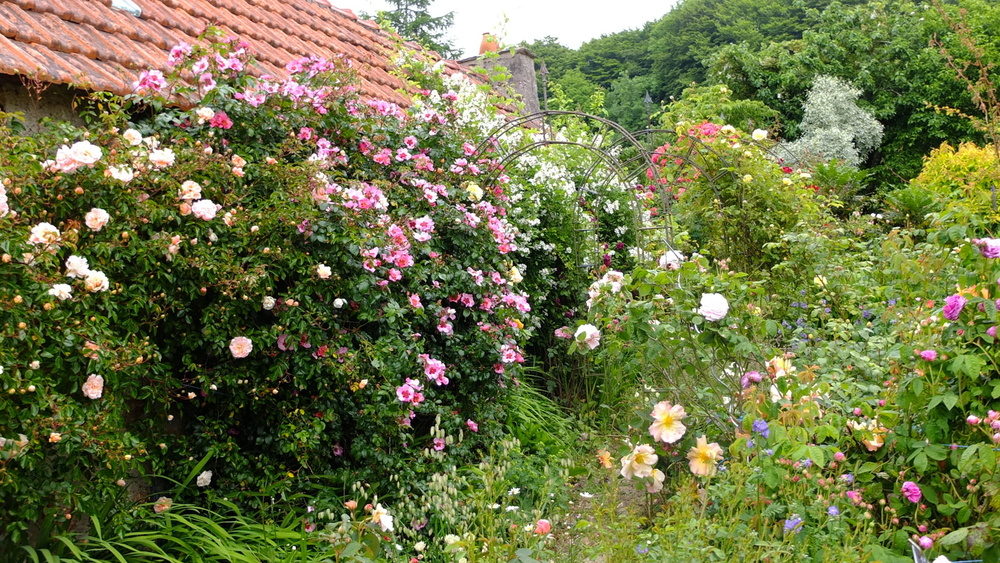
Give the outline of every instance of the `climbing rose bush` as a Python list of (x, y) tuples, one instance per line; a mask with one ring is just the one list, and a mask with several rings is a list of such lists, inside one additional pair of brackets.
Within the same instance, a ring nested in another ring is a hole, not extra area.
[(0, 177), (2, 181), (0, 325), (6, 345), (0, 348), (0, 388), (7, 398), (0, 410), (0, 461), (5, 469), (0, 497), (10, 541), (19, 542), (40, 514), (57, 513), (59, 526), (136, 475), (160, 474), (180, 482), (202, 458), (213, 477), (204, 487), (226, 491), (291, 491), (310, 475), (344, 472), (376, 483), (392, 473), (406, 475), (411, 454), (434, 445), (431, 425), (450, 437), (441, 464), (498, 435), (506, 390), (517, 378), (531, 305), (510, 256), (517, 248), (516, 231), (507, 220), (507, 178), (475, 145), (479, 126), (457, 103), (476, 88), (460, 77), (440, 78), (412, 109), (358, 95), (348, 61), (310, 58), (289, 62), (287, 80), (252, 76), (253, 57), (240, 42), (211, 38), (203, 45), (180, 45), (171, 52), (172, 74), (144, 73), (135, 94), (122, 99), (99, 95), (86, 130), (63, 125), (30, 140), (0, 130)]

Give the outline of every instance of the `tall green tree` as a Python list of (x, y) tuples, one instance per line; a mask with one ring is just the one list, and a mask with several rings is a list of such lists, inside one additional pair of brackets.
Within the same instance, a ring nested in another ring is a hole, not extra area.
[(632, 77), (649, 75), (652, 67), (652, 55), (650, 51), (649, 32), (652, 26), (652, 21), (641, 29), (627, 30), (603, 36), (585, 42), (579, 49), (579, 68), (590, 81), (605, 89), (610, 89), (613, 83), (624, 74)]
[[(661, 97), (678, 96), (693, 83), (703, 83), (706, 79), (705, 60), (717, 49), (730, 44), (745, 44), (751, 49), (770, 43), (797, 39), (813, 25), (820, 10), (830, 4), (832, 0), (683, 0), (650, 27), (649, 39), (652, 56), (652, 70), (658, 81), (658, 93)], [(842, 0), (842, 4), (860, 4), (865, 0)]]
[(627, 129), (633, 131), (650, 127), (652, 115), (660, 110), (660, 105), (650, 98), (647, 104), (646, 99), (653, 84), (653, 79), (650, 75), (630, 77), (623, 73), (618, 79), (613, 82), (605, 100), (608, 118), (618, 123)]
[(523, 46), (536, 55), (536, 61), (544, 62), (549, 73), (548, 77), (549, 81), (556, 81), (562, 78), (565, 73), (571, 69), (579, 69), (581, 62), (581, 55), (578, 51), (562, 45), (557, 38), (550, 36), (528, 43), (522, 42)]
[[(821, 13), (815, 25), (799, 39), (771, 43), (761, 48), (747, 42), (720, 48), (710, 60), (709, 80), (731, 86), (735, 96), (759, 100), (781, 112), (786, 129), (784, 137), (794, 139), (800, 135), (797, 125), (803, 119), (803, 103), (815, 77), (824, 74), (848, 80), (863, 92), (858, 105), (870, 111), (885, 127), (882, 147), (871, 155), (865, 164), (873, 173), (873, 185), (886, 186), (903, 184), (919, 172), (923, 157), (945, 140), (958, 141), (980, 138), (967, 121), (936, 111), (932, 106), (949, 106), (971, 114), (976, 112), (962, 83), (958, 82), (937, 48), (929, 45), (930, 37), (937, 36), (947, 45), (955, 45), (954, 36), (933, 8), (904, 0), (885, 0), (856, 6), (833, 3)], [(985, 38), (991, 37), (989, 29), (979, 28), (978, 33)], [(991, 21), (988, 15), (981, 12), (976, 15), (982, 21)], [(976, 2), (982, 10), (999, 10)]]
[(388, 24), (404, 39), (414, 41), (429, 49), (436, 51), (445, 58), (456, 58), (461, 55), (447, 35), (454, 22), (454, 11), (438, 16), (432, 16), (429, 11), (430, 6), (434, 0), (386, 0), (394, 8), (389, 11), (379, 12), (379, 21)]

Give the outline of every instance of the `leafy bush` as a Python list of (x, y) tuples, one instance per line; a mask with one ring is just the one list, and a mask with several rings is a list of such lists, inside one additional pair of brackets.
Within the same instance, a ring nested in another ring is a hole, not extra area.
[[(514, 268), (515, 231), (507, 219), (506, 175), (486, 184), (491, 156), (475, 152), (480, 108), (461, 101), (479, 95), (464, 77), (445, 77), (410, 108), (360, 98), (344, 61), (305, 59), (288, 64), (293, 77), (281, 82), (251, 77), (252, 58), (242, 44), (210, 37), (204, 46), (178, 46), (172, 53), (173, 74), (143, 73), (139, 94), (122, 99), (100, 96), (88, 130), (59, 126), (49, 134), (26, 140), (4, 130), (0, 160), (4, 189), (2, 302), (4, 335), (12, 345), (0, 349), (1, 386), (8, 395), (0, 421), (5, 479), (2, 498), (6, 542), (25, 542), (41, 514), (57, 513), (64, 529), (80, 511), (90, 511), (134, 474), (185, 475), (193, 460), (213, 452), (214, 488), (233, 491), (293, 491), (300, 476), (350, 469), (378, 483), (392, 470), (406, 473), (413, 454), (429, 447), (462, 458), (502, 431), (505, 388), (518, 374), (529, 304)], [(167, 103), (190, 95), (199, 101), (190, 109)], [(433, 425), (454, 438), (447, 442), (429, 433)]]
[(972, 143), (962, 143), (956, 148), (945, 142), (926, 157), (920, 174), (910, 182), (910, 188), (931, 193), (943, 212), (936, 221), (948, 224), (969, 221), (994, 225), (1000, 217), (997, 212), (997, 198), (995, 182), (997, 166), (995, 152), (991, 146), (982, 147)]

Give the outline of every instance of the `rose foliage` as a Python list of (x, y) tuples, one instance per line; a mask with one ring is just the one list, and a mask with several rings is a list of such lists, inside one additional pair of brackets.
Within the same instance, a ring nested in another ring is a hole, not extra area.
[(406, 467), (420, 450), (434, 445), (428, 430), (440, 415), (440, 427), (451, 436), (445, 454), (460, 456), (501, 431), (504, 390), (518, 374), (530, 305), (512, 273), (517, 234), (507, 219), (507, 178), (476, 145), (483, 119), (465, 108), (477, 89), (465, 77), (436, 74), (437, 87), (420, 91), (410, 108), (359, 96), (347, 61), (310, 58), (289, 62), (290, 79), (254, 77), (252, 55), (239, 43), (211, 37), (203, 46), (177, 46), (170, 55), (173, 74), (143, 73), (136, 93), (123, 99), (96, 95), (86, 129), (61, 125), (30, 139), (0, 130), (0, 247), (3, 257), (0, 280), (0, 392), (0, 507), (6, 515), (0, 537), (18, 543), (42, 519), (67, 528), (73, 514), (90, 510), (124, 479), (154, 474), (180, 481), (208, 455), (212, 489), (281, 492), (310, 475), (355, 471), (353, 477), (377, 481), (393, 472), (433, 471)]

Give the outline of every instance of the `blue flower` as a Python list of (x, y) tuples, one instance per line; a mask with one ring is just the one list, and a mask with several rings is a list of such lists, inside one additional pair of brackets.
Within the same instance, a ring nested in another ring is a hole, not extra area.
[(746, 446), (750, 449), (754, 448), (755, 444), (754, 444), (753, 440), (747, 440)]
[(813, 464), (813, 462), (810, 458), (806, 458), (802, 463), (803, 467), (808, 468)]
[(753, 422), (752, 426), (752, 430), (760, 435), (765, 439), (769, 437), (769, 428), (768, 423), (762, 419), (758, 419)]
[(648, 553), (649, 549), (649, 548), (641, 544), (637, 545), (636, 550), (637, 554), (644, 554)]
[(832, 505), (828, 507), (827, 512), (829, 516), (834, 517), (839, 516), (840, 512), (838, 508), (836, 506)]
[(773, 450), (769, 448), (767, 449), (765, 449), (764, 452), (767, 456), (772, 456), (773, 454)]
[(790, 518), (785, 520), (784, 527), (784, 533), (790, 533), (797, 532), (803, 523), (803, 519), (797, 514), (793, 514)]

